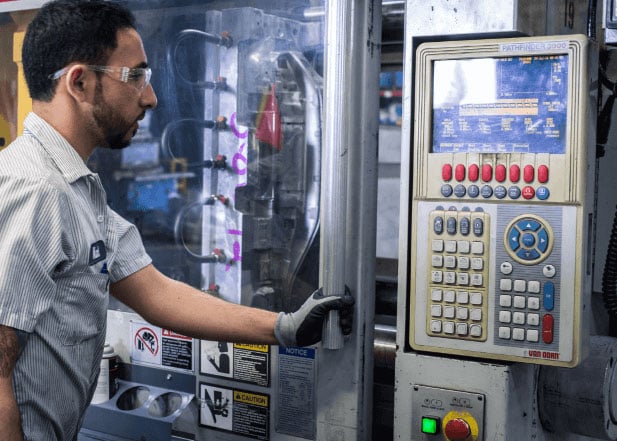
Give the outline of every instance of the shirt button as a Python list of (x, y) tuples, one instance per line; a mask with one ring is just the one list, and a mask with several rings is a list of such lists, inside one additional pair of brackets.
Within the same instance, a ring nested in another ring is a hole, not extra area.
[(104, 216), (102, 215), (98, 215), (97, 218), (97, 222), (102, 223), (104, 220)]

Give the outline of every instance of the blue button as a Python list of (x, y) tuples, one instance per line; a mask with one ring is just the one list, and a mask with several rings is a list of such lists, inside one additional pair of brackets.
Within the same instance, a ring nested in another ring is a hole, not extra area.
[(446, 222), (446, 229), (448, 234), (452, 235), (456, 234), (457, 228), (457, 219), (454, 217), (449, 217)]
[(464, 217), (460, 219), (459, 225), (459, 229), (461, 234), (467, 236), (470, 232), (470, 222), (469, 218), (465, 217)]
[(549, 243), (548, 234), (547, 232), (543, 227), (537, 234), (538, 239), (538, 243), (537, 247), (543, 254), (547, 251)]
[(553, 282), (545, 282), (543, 290), (543, 305), (546, 310), (550, 311), (554, 309), (554, 295), (555, 295)]
[(536, 188), (536, 197), (541, 200), (545, 200), (549, 198), (550, 194), (550, 192), (548, 188), (543, 186)]
[(541, 256), (540, 255), (537, 250), (533, 249), (521, 249), (515, 254), (521, 259), (529, 261), (537, 259)]
[(523, 245), (529, 248), (535, 245), (535, 237), (532, 235), (534, 234), (526, 233), (522, 235), (522, 241)]
[(513, 252), (519, 249), (520, 245), (520, 233), (518, 229), (513, 228), (509, 230), (508, 239), (508, 243)]
[(435, 216), (433, 223), (433, 227), (435, 234), (439, 235), (443, 233), (444, 223), (443, 219), (441, 216), (437, 216), (436, 218)]
[(508, 189), (508, 194), (511, 199), (517, 199), (520, 197), (521, 193), (521, 189), (515, 186), (513, 186)]
[(471, 198), (475, 198), (479, 196), (480, 191), (477, 185), (470, 185), (468, 188), (468, 194)]
[(483, 228), (484, 224), (483, 223), (483, 219), (479, 218), (475, 218), (473, 221), (473, 229), (474, 235), (480, 237), (483, 233)]
[(452, 186), (448, 184), (445, 184), (441, 186), (441, 194), (445, 197), (449, 197), (452, 195), (453, 191)]
[(503, 199), (507, 195), (507, 191), (505, 187), (500, 185), (500, 186), (495, 187), (495, 197), (499, 199)]
[(530, 219), (524, 219), (516, 223), (518, 227), (519, 228), (523, 231), (536, 231), (541, 227), (540, 223), (534, 220)]
[(493, 192), (493, 191), (492, 187), (488, 185), (484, 185), (481, 189), (481, 194), (483, 198), (489, 198), (492, 196)]
[(460, 198), (465, 196), (466, 194), (466, 188), (464, 185), (460, 184), (458, 184), (454, 189), (454, 195)]

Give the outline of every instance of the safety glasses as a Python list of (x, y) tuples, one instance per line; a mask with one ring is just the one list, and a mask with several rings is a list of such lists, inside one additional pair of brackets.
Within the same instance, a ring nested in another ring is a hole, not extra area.
[[(139, 92), (143, 91), (148, 85), (150, 81), (152, 73), (151, 68), (147, 67), (143, 68), (116, 67), (96, 65), (85, 65), (89, 70), (108, 74), (111, 78), (128, 84), (132, 86)], [(57, 80), (69, 71), (70, 67), (65, 67), (48, 76), (48, 78), (52, 80)]]

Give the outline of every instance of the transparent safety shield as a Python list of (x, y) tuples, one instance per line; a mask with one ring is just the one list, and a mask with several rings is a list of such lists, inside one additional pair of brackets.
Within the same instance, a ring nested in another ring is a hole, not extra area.
[[(111, 207), (138, 227), (155, 266), (165, 274), (225, 299), (274, 310), (296, 308), (318, 284), (318, 243), (324, 19), (322, 3), (299, 1), (126, 1), (135, 15), (153, 73), (151, 82), (158, 99), (158, 107), (147, 114), (128, 149), (98, 149), (87, 163), (102, 178)], [(20, 107), (27, 109), (29, 98), (23, 80), (19, 81), (20, 38), (33, 15), (32, 11), (0, 11), (0, 149), (6, 146), (19, 133)], [(112, 303), (112, 308), (123, 309), (122, 305)]]
[(274, 310), (293, 309), (316, 287), (318, 279), (318, 241), (323, 45), (323, 16), (312, 17), (306, 2), (245, 2), (202, 3), (166, 9), (141, 9), (142, 2), (128, 3), (134, 10), (153, 72), (153, 85), (160, 103), (143, 123), (131, 147), (121, 151), (97, 151), (90, 163), (104, 177), (112, 207), (138, 225), (155, 265), (164, 273), (225, 299)]

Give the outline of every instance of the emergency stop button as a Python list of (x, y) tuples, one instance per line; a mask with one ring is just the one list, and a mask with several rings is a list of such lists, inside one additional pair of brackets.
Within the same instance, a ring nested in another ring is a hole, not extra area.
[(467, 441), (471, 434), (471, 429), (468, 423), (464, 419), (460, 418), (454, 418), (447, 422), (444, 428), (444, 433), (450, 441)]

